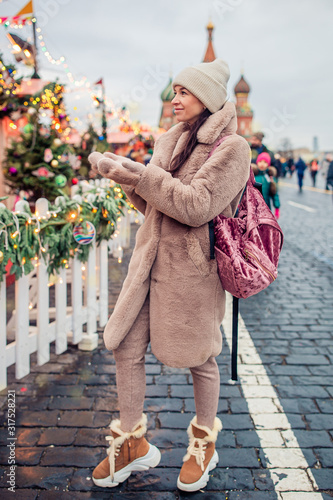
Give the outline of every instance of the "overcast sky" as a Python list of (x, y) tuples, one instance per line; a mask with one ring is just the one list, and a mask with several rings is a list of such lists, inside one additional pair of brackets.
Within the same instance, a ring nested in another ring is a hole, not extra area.
[[(157, 126), (161, 109), (160, 93), (167, 84), (170, 70), (174, 75), (186, 66), (201, 62), (207, 45), (207, 24), (210, 17), (214, 24), (213, 41), (216, 55), (228, 61), (231, 72), (229, 87), (230, 100), (234, 100), (233, 88), (240, 76), (242, 68), (251, 89), (249, 100), (254, 112), (254, 130), (263, 129), (266, 133), (266, 142), (271, 147), (277, 147), (282, 138), (289, 137), (294, 147), (312, 147), (314, 135), (318, 137), (320, 150), (333, 150), (333, 0), (187, 0), (127, 0), (34, 0), (37, 21), (41, 25), (47, 47), (54, 58), (65, 56), (70, 70), (78, 80), (85, 75), (92, 84), (103, 76), (105, 81), (107, 97), (117, 104), (129, 104), (131, 117)], [(86, 91), (72, 92), (67, 100), (69, 113), (85, 121), (89, 112), (97, 116)], [(69, 83), (62, 67), (52, 65), (40, 54), (41, 77), (48, 79), (53, 78), (58, 74), (64, 83)], [(15, 14), (28, 0), (3, 0), (0, 4), (0, 16)], [(11, 57), (4, 27), (0, 27), (0, 44), (6, 62)], [(23, 30), (19, 34), (28, 34), (30, 30)]]

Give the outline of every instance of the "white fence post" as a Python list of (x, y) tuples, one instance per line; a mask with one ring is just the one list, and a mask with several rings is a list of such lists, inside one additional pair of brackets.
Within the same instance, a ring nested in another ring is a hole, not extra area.
[(81, 263), (76, 255), (72, 262), (72, 320), (73, 344), (79, 343), (82, 339), (82, 276)]
[(96, 244), (94, 240), (90, 245), (90, 250), (87, 263), (87, 267), (85, 287), (86, 292), (87, 324), (87, 333), (82, 335), (82, 340), (79, 344), (79, 348), (82, 350), (92, 350), (96, 348), (98, 344), (97, 323), (97, 309), (96, 292), (97, 288), (96, 257)]
[(6, 346), (7, 342), (6, 333), (6, 280), (5, 275), (0, 285), (0, 390), (3, 390), (7, 385), (7, 374), (6, 351)]
[[(28, 275), (24, 275), (15, 282), (15, 306), (10, 319), (7, 324), (7, 295), (5, 278), (0, 284), (0, 391), (7, 386), (7, 368), (15, 363), (16, 378), (20, 379), (30, 373), (30, 354), (37, 352), (37, 363), (41, 365), (50, 360), (50, 343), (54, 341), (56, 354), (60, 354), (67, 349), (68, 337), (83, 350), (91, 350), (98, 347), (97, 318), (100, 327), (104, 327), (108, 320), (108, 249), (112, 250), (113, 255), (121, 262), (123, 251), (122, 247), (127, 247), (129, 243), (131, 220), (133, 216), (126, 211), (123, 217), (116, 224), (116, 233), (111, 241), (102, 241), (97, 249), (96, 241), (90, 245), (87, 264), (80, 263), (77, 255), (70, 261), (70, 269), (63, 268), (58, 271), (58, 279), (55, 284), (55, 307), (49, 305), (49, 293), (47, 265), (42, 258), (39, 259), (36, 271)], [(36, 203), (36, 215), (39, 219), (48, 218), (48, 201), (40, 198)], [(71, 285), (71, 308), (67, 303), (67, 279)], [(82, 269), (84, 265), (87, 269), (84, 284), (82, 278)], [(19, 211), (24, 212), (26, 202), (23, 201)], [(37, 320), (37, 328), (30, 323)], [(83, 334), (83, 327), (86, 323), (87, 331)], [(15, 332), (15, 340), (10, 339)], [(85, 298), (83, 302), (83, 285)]]
[[(47, 266), (42, 256), (38, 261), (37, 268), (37, 341), (38, 347), (37, 360), (37, 364), (41, 365), (49, 361), (50, 357), (50, 348), (48, 334), (49, 312), (49, 298), (48, 277)], [(36, 215), (39, 219), (43, 218), (47, 219), (48, 206), (48, 202), (46, 198), (41, 198), (36, 201)], [(46, 248), (42, 248), (42, 252), (46, 252)]]
[(66, 273), (66, 269), (62, 267), (59, 271), (59, 278), (55, 286), (55, 294), (56, 316), (56, 338), (55, 342), (56, 348), (56, 354), (60, 354), (67, 349), (67, 343), (66, 320), (67, 292)]
[(19, 280), (15, 282), (15, 292), (16, 314), (16, 378), (19, 379), (30, 373), (29, 332), (29, 276), (23, 275)]
[(108, 319), (108, 245), (107, 241), (102, 241), (99, 248), (99, 326), (103, 328), (106, 324)]
[(87, 265), (87, 276), (86, 280), (87, 294), (87, 311), (88, 315), (87, 320), (87, 334), (95, 333), (97, 328), (97, 303), (96, 298), (97, 284), (96, 261), (96, 244), (94, 240), (91, 244)]
[(37, 341), (38, 347), (37, 360), (37, 364), (41, 365), (49, 361), (50, 357), (50, 350), (48, 334), (49, 312), (49, 296), (48, 279), (47, 266), (42, 257), (38, 260), (37, 267)]

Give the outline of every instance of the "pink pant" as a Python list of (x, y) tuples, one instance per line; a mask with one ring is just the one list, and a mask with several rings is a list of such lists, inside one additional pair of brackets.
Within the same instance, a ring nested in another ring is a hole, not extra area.
[[(132, 328), (117, 349), (113, 351), (116, 363), (116, 378), (120, 413), (121, 427), (123, 431), (130, 431), (141, 418), (142, 414), (146, 389), (145, 362), (145, 355), (149, 341), (149, 294)], [(210, 357), (203, 365), (190, 369), (193, 381), (194, 397), (198, 424), (212, 428), (217, 411), (220, 389), (220, 379), (218, 366), (214, 357)]]

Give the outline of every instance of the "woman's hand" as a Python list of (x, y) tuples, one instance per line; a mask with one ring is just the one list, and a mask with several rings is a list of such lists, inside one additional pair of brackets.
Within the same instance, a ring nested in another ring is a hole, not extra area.
[(88, 159), (92, 166), (92, 169), (107, 178), (113, 179), (116, 183), (134, 185), (138, 182), (140, 176), (145, 169), (144, 165), (113, 153), (105, 153), (103, 154), (95, 152), (89, 155)]
[(97, 174), (98, 173), (99, 173), (97, 165), (98, 161), (103, 158), (103, 154), (102, 154), (98, 152), (92, 152), (88, 157), (88, 161), (90, 162), (92, 171)]
[(99, 152), (92, 152), (88, 157), (88, 161), (90, 162), (92, 169), (95, 173), (99, 173), (98, 167), (97, 165), (99, 160), (100, 160), (106, 157), (120, 161), (125, 159), (124, 157), (111, 153), (107, 152), (103, 154)]

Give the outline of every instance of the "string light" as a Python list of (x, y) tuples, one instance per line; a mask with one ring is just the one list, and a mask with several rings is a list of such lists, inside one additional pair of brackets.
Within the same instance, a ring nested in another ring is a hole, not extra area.
[[(41, 253), (45, 254), (48, 250), (48, 240), (44, 239), (45, 235), (44, 230), (47, 226), (47, 221), (59, 215), (61, 217), (60, 224), (64, 224), (68, 219), (75, 224), (77, 220), (84, 221), (87, 216), (87, 211), (94, 214), (95, 210), (100, 214), (98, 220), (101, 224), (101, 234), (102, 239), (110, 238), (110, 235), (119, 240), (121, 219), (119, 209), (115, 214), (113, 201), (109, 206), (105, 201), (106, 193), (110, 193), (110, 188), (114, 194), (113, 199), (119, 194), (119, 187), (115, 192), (113, 187), (107, 188), (102, 182), (93, 192), (88, 194), (82, 205), (82, 197), (78, 200), (74, 200), (67, 205), (62, 202), (56, 200), (54, 209), (48, 210), (38, 213), (31, 214), (29, 209), (26, 213), (25, 208), (11, 212), (12, 216), (12, 222), (8, 226), (0, 221), (0, 232), (5, 234), (5, 247), (6, 241), (7, 227), (12, 229), (8, 231), (8, 241), (13, 240), (12, 244), (12, 248), (16, 249), (20, 246), (18, 244), (22, 235), (24, 243), (21, 254), (16, 256), (20, 265), (24, 266), (24, 273), (29, 272), (30, 260), (36, 269), (45, 259), (41, 260)], [(69, 268), (68, 258), (74, 257), (77, 252), (85, 255), (81, 247), (76, 248), (69, 248), (69, 253), (64, 253), (62, 259), (60, 255), (56, 265), (50, 268), (52, 272), (62, 267)], [(36, 249), (35, 246), (38, 240), (39, 249), (33, 257), (29, 255), (21, 256), (25, 251), (24, 246), (28, 236), (28, 242), (32, 233), (37, 235), (33, 237), (30, 244), (32, 249)], [(118, 243), (116, 257), (119, 263), (122, 263), (123, 251)], [(80, 263), (82, 272), (86, 271), (87, 267), (84, 263)], [(25, 232), (20, 233), (22, 226), (26, 226)], [(52, 278), (49, 287), (56, 283)], [(110, 224), (115, 230), (105, 228)], [(132, 211), (127, 205), (127, 212)], [(88, 279), (84, 272), (83, 279)], [(99, 231), (99, 226), (97, 225), (95, 230)], [(93, 220), (88, 214), (88, 219)], [(116, 218), (116, 223), (111, 220)], [(41, 244), (43, 240), (45, 247)], [(54, 224), (51, 220), (49, 224)], [(98, 207), (93, 205), (94, 202)], [(121, 207), (125, 208), (122, 203)], [(32, 225), (31, 229), (27, 228)], [(29, 265), (26, 266), (27, 261)]]

